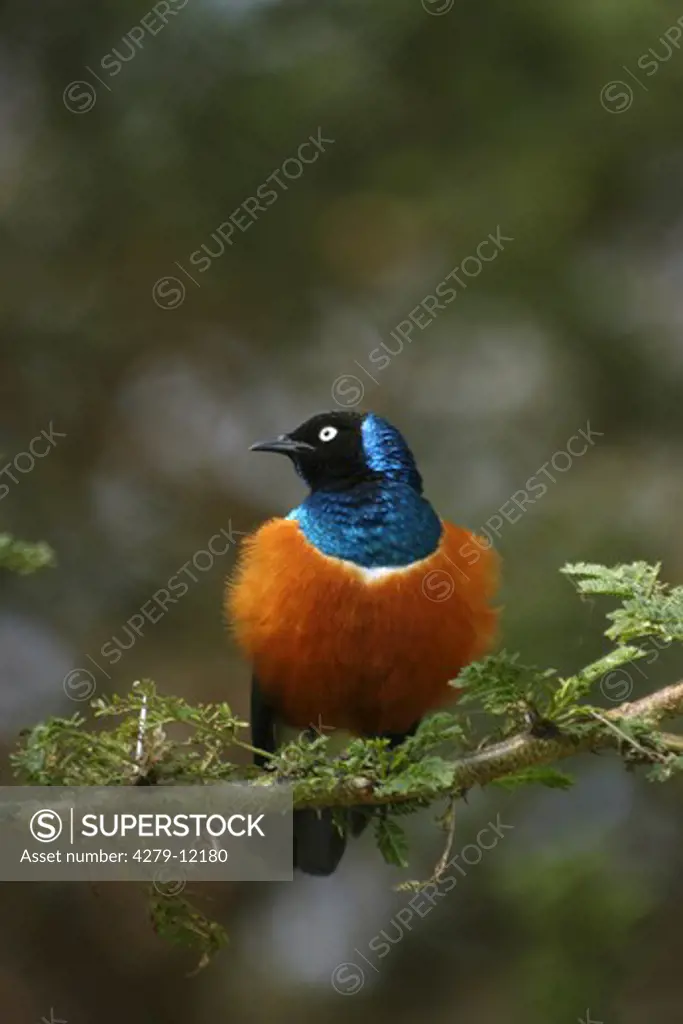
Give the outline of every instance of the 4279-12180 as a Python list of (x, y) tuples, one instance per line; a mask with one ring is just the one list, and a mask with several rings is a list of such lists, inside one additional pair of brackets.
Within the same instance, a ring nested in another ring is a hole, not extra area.
[(156, 863), (160, 861), (167, 863), (172, 860), (176, 860), (182, 863), (226, 863), (229, 856), (228, 851), (222, 848), (200, 849), (193, 848), (188, 850), (182, 850), (175, 854), (169, 849), (154, 849), (138, 850), (132, 855), (132, 859), (141, 863)]

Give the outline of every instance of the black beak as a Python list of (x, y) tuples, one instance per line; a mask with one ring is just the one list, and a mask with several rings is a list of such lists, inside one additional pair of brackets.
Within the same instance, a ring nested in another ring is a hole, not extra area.
[(315, 450), (313, 446), (305, 442), (296, 440), (286, 435), (282, 435), (274, 440), (254, 444), (250, 446), (250, 451), (260, 451), (280, 453), (290, 455), (298, 454)]

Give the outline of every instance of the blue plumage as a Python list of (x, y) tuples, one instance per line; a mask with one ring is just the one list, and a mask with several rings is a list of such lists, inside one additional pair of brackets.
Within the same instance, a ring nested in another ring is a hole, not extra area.
[(366, 415), (362, 422), (361, 433), (363, 448), (367, 465), (386, 480), (406, 483), (421, 495), (422, 491), (422, 479), (415, 462), (413, 454), (399, 431), (384, 419), (371, 413)]
[(366, 568), (405, 566), (430, 555), (437, 548), (442, 532), (442, 524), (429, 502), (422, 495), (422, 481), (411, 452), (399, 431), (379, 417), (369, 413), (363, 420), (361, 432), (365, 462), (375, 477), (343, 490), (322, 488), (313, 491), (304, 502), (290, 513), (289, 517), (297, 520), (307, 540), (327, 555), (347, 560)]

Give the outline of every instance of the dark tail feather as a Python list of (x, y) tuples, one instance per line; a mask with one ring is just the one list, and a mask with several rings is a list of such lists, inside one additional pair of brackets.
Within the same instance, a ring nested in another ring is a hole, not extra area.
[(294, 866), (305, 873), (318, 876), (328, 876), (336, 870), (346, 847), (346, 838), (339, 831), (334, 822), (332, 811), (300, 810), (294, 812)]
[[(344, 853), (346, 846), (346, 836), (340, 833), (334, 822), (332, 811), (301, 810), (294, 812), (294, 866), (305, 873), (320, 876), (328, 876), (335, 871)], [(346, 817), (346, 832), (356, 839), (363, 833), (373, 817), (373, 808), (360, 806), (348, 809)], [(419, 723), (416, 723), (404, 733), (386, 733), (379, 734), (389, 739), (390, 750), (394, 748), (414, 734)], [(380, 814), (386, 813), (386, 809), (381, 809)]]
[(351, 808), (349, 815), (349, 830), (351, 835), (355, 838), (360, 837), (369, 823), (372, 817), (372, 809), (365, 807)]

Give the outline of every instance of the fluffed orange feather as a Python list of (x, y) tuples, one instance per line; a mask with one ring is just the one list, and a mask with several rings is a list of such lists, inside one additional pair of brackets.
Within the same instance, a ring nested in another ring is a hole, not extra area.
[(271, 519), (244, 542), (238, 566), (226, 593), (226, 610), (241, 648), (252, 661), (262, 690), (285, 722), (295, 727), (340, 728), (359, 734), (404, 731), (455, 692), (447, 685), (464, 666), (490, 649), (497, 623), (497, 611), (489, 603), (497, 585), (498, 557), (469, 531), (446, 522), (438, 549), (429, 557), (402, 570), (370, 574), (351, 563), (322, 554), (307, 541), (295, 520)]

